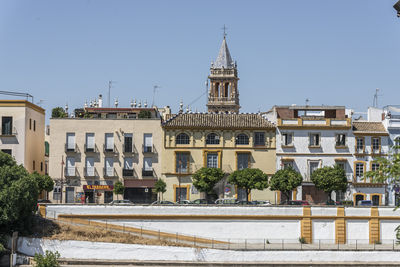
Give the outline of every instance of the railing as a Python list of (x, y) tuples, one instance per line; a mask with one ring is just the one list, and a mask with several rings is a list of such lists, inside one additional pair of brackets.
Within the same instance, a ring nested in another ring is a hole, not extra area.
[(66, 153), (71, 152), (76, 152), (77, 150), (77, 144), (71, 144), (65, 143), (65, 151)]
[[(2, 129), (4, 128), (0, 128), (0, 132), (1, 136), (16, 136), (18, 134), (16, 129), (15, 127), (11, 127), (13, 128), (7, 131), (7, 130)], [(4, 132), (2, 131), (4, 130)]]
[(97, 177), (98, 175), (97, 171), (95, 167), (89, 167), (91, 168), (85, 167), (84, 168), (84, 176), (87, 177)]
[(105, 178), (110, 178), (117, 177), (117, 174), (115, 168), (111, 167), (113, 168), (103, 168), (103, 173)]
[(124, 143), (123, 146), (123, 153), (135, 153), (134, 145), (132, 143), (131, 146), (129, 146)]
[(148, 146), (149, 145), (145, 146), (147, 145), (142, 145), (142, 152), (145, 153), (154, 153), (156, 152), (155, 149), (154, 145)]
[(210, 102), (231, 102), (237, 104), (239, 103), (239, 99), (236, 97), (209, 97), (208, 100)]
[(79, 176), (78, 171), (76, 167), (65, 167), (64, 172), (64, 176), (67, 177), (77, 177)]
[(103, 144), (103, 152), (106, 153), (113, 153), (117, 152), (116, 146), (114, 145), (111, 147), (110, 147), (105, 144)]
[(154, 171), (152, 168), (151, 170), (147, 169), (142, 169), (142, 177), (154, 177)]
[(134, 169), (123, 169), (122, 174), (123, 172), (123, 177), (134, 177), (135, 175), (135, 173)]
[(356, 145), (355, 152), (358, 154), (364, 154), (364, 147), (357, 147)]
[(92, 147), (88, 147), (88, 146), (86, 143), (84, 146), (84, 151), (87, 153), (97, 153), (98, 151), (97, 145), (96, 144)]

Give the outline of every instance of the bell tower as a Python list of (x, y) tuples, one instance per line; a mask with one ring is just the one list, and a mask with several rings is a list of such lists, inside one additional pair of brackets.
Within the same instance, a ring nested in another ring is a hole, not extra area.
[(237, 67), (236, 63), (232, 59), (226, 41), (226, 35), (224, 32), (224, 38), (216, 61), (211, 63), (209, 79), (210, 79), (210, 86), (208, 96), (208, 102), (207, 104), (208, 112), (215, 113), (239, 113), (240, 106), (239, 101), (238, 82)]

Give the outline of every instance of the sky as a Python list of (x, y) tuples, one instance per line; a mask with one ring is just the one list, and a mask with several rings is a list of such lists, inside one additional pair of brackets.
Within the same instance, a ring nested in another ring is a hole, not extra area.
[[(227, 26), (227, 42), (231, 55), (238, 65), (241, 112), (267, 111), (274, 105), (304, 105), (307, 98), (310, 105), (342, 105), (360, 112), (366, 112), (368, 106), (372, 105), (376, 88), (380, 88), (378, 105), (400, 104), (400, 20), (392, 6), (397, 0), (312, 0), (186, 1), (70, 0), (66, 1), (40, 0), (1, 0), (0, 8), (0, 91), (12, 91), (28, 93), (34, 96), (34, 104), (39, 103), (46, 111), (47, 119), (53, 107), (69, 105), (70, 111), (102, 94), (106, 106), (108, 101), (108, 80), (115, 81), (111, 90), (111, 104), (117, 97), (120, 107), (128, 107), (132, 99), (151, 104), (153, 97), (153, 86), (158, 85), (155, 96), (155, 105), (160, 106), (170, 106), (177, 113), (181, 99), (185, 106), (191, 103), (192, 111), (206, 112), (205, 82), (209, 74), (210, 63), (216, 59), (223, 37), (223, 25)], [(0, 95), (0, 99), (11, 98)]]

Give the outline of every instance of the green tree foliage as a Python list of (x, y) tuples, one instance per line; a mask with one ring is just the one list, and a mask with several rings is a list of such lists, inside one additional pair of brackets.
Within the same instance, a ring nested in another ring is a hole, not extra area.
[(13, 231), (18, 231), (23, 234), (28, 233), (32, 222), (33, 214), (36, 208), (37, 201), (37, 197), (39, 193), (39, 189), (38, 184), (33, 176), (28, 173), (22, 165), (18, 165), (12, 157), (6, 153), (0, 152), (0, 233), (9, 234)]
[(32, 173), (34, 174), (31, 174), (34, 179), (37, 183), (39, 191), (40, 192), (44, 190), (48, 192), (52, 191), (54, 187), (54, 182), (49, 175), (42, 175), (36, 172)]
[(301, 185), (303, 179), (300, 173), (295, 170), (291, 167), (288, 168), (279, 170), (271, 177), (269, 184), (271, 190), (277, 190), (279, 191), (286, 196), (286, 199), (290, 199), (290, 195), (291, 191)]
[(141, 110), (138, 115), (138, 118), (144, 119), (147, 118), (151, 118), (151, 112), (148, 110)]
[(35, 253), (34, 258), (35, 263), (34, 267), (59, 267), (60, 265), (58, 261), (58, 260), (60, 257), (60, 255), (58, 251), (57, 251), (54, 253), (50, 251), (46, 250), (45, 255)]
[(337, 165), (333, 167), (327, 166), (318, 169), (313, 172), (311, 176), (311, 180), (314, 184), (316, 188), (322, 190), (328, 194), (329, 201), (331, 201), (331, 193), (334, 191), (345, 191), (348, 183), (344, 169)]
[(246, 190), (247, 200), (248, 202), (249, 200), (249, 196), (251, 192), (252, 189), (264, 190), (264, 189), (268, 188), (268, 176), (259, 169), (255, 168), (248, 168), (244, 169), (235, 171), (230, 175), (228, 179), (229, 183), (236, 185), (238, 188), (242, 188)]
[(218, 168), (208, 168), (204, 167), (196, 171), (192, 177), (193, 181), (193, 185), (201, 192), (205, 192), (207, 196), (214, 193), (214, 187), (224, 176), (224, 174), (222, 170)]
[(62, 107), (56, 107), (52, 109), (52, 118), (63, 118), (67, 116), (66, 112), (65, 111)]
[(161, 194), (163, 199), (163, 195), (166, 191), (166, 186), (167, 186), (165, 182), (161, 179), (158, 179), (155, 184), (155, 192), (158, 194), (162, 193)]
[(124, 194), (125, 187), (124, 186), (122, 183), (123, 182), (118, 181), (114, 184), (114, 188), (113, 190), (116, 195), (117, 195), (117, 199), (118, 199), (118, 195), (120, 195)]

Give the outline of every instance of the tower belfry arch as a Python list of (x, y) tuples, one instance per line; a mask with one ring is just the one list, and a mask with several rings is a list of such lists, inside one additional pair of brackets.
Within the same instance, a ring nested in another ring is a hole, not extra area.
[(239, 113), (240, 106), (239, 101), (238, 83), (237, 64), (233, 61), (228, 48), (226, 40), (226, 28), (224, 24), (224, 37), (216, 60), (211, 63), (209, 79), (210, 79), (210, 85), (207, 104), (208, 112), (217, 113)]

